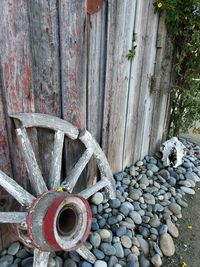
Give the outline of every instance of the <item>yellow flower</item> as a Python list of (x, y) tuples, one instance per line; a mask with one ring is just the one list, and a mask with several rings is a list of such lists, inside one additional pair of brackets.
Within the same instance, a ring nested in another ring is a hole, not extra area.
[(188, 229), (192, 229), (192, 225), (188, 225), (187, 227)]
[(183, 261), (181, 264), (181, 267), (186, 267), (187, 265), (187, 263)]
[(158, 2), (157, 5), (158, 8), (160, 8), (164, 5), (160, 2)]
[(57, 191), (59, 192), (63, 192), (63, 189), (60, 185)]

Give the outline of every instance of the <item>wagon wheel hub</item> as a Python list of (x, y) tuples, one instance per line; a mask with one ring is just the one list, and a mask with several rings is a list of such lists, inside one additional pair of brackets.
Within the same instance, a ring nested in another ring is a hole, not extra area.
[(71, 251), (77, 249), (84, 243), (88, 236), (90, 232), (91, 222), (91, 210), (88, 201), (79, 195), (73, 194), (69, 194), (65, 192), (61, 193), (56, 191), (48, 191), (38, 197), (33, 203), (28, 213), (27, 220), (27, 233), (32, 245), (40, 250), (48, 252), (62, 250), (67, 251)]
[[(87, 130), (81, 131), (71, 124), (63, 120), (46, 114), (28, 113), (20, 113), (10, 116), (14, 119), (16, 127), (16, 132), (26, 165), (31, 186), (35, 195), (22, 188), (18, 183), (1, 171), (0, 172), (0, 185), (14, 197), (22, 206), (21, 212), (0, 212), (0, 223), (12, 223), (17, 224), (17, 230), (19, 239), (26, 245), (34, 248), (34, 267), (47, 267), (50, 252), (59, 250), (70, 251), (75, 250), (84, 258), (93, 264), (96, 260), (94, 255), (83, 244), (89, 235), (91, 224), (91, 211), (87, 199), (100, 190), (105, 188), (106, 195), (110, 198), (115, 198), (115, 193), (113, 176), (106, 158), (99, 145)], [(54, 141), (51, 161), (50, 166), (50, 175), (49, 180), (45, 182), (30, 141), (27, 128), (46, 128), (54, 131)], [(69, 138), (73, 140), (78, 139), (82, 142), (85, 147), (85, 151), (71, 170), (67, 176), (62, 179), (61, 176), (62, 151), (63, 151), (65, 138)], [(100, 180), (96, 182), (90, 187), (85, 189), (77, 194), (72, 194), (74, 188), (82, 172), (90, 160), (92, 156), (96, 162), (100, 173)], [(64, 192), (59, 192), (59, 187), (63, 188)]]

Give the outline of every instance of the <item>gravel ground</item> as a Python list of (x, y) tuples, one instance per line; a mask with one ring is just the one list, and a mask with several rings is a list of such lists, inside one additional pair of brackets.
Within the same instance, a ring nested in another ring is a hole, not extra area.
[[(200, 211), (198, 203), (198, 199), (200, 195), (198, 188), (198, 183), (200, 180), (200, 147), (193, 145), (182, 140), (187, 147), (187, 154), (184, 158), (183, 164), (177, 168), (167, 167), (163, 166), (159, 153), (154, 156), (146, 156), (144, 160), (140, 161), (121, 172), (115, 174), (117, 198), (113, 200), (108, 200), (104, 191), (96, 193), (90, 200), (91, 207), (93, 216), (91, 232), (86, 245), (96, 257), (96, 264), (91, 264), (83, 259), (75, 252), (67, 253), (63, 252), (53, 253), (50, 258), (49, 267), (120, 267), (124, 266), (129, 267), (144, 267), (155, 266), (176, 267), (181, 266), (200, 267), (200, 262), (199, 258), (200, 246), (198, 246), (200, 239), (200, 234), (198, 230), (198, 219), (200, 219)], [(24, 247), (20, 244), (16, 242), (7, 249), (1, 252), (0, 267), (32, 267), (32, 257), (33, 251)], [(197, 193), (195, 196), (195, 189)]]

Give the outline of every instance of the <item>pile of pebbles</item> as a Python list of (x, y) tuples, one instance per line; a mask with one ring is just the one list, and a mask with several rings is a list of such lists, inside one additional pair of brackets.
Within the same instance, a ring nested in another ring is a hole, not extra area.
[[(196, 183), (200, 181), (200, 147), (185, 140), (181, 139), (182, 143), (187, 147), (187, 154), (184, 158), (182, 165), (176, 168), (163, 166), (160, 152), (153, 156), (147, 156), (142, 160), (120, 172), (114, 175), (116, 183), (117, 198), (113, 200), (108, 200), (104, 191), (95, 193), (90, 200), (91, 208), (93, 216), (91, 233), (85, 245), (90, 249), (97, 259), (94, 265), (84, 260), (75, 252), (68, 253), (64, 252), (52, 253), (48, 267), (93, 267), (119, 267), (123, 266), (130, 267), (135, 267), (162, 266), (162, 258), (172, 256), (175, 252), (175, 248), (173, 238), (179, 237), (179, 233), (176, 223), (178, 219), (182, 218), (182, 209), (188, 206), (187, 202), (183, 199), (186, 194), (195, 194), (194, 190)], [(8, 249), (1, 251), (0, 266), (5, 267), (9, 266), (14, 267), (20, 266), (27, 267), (31, 267), (33, 259), (33, 250), (22, 246), (19, 242), (15, 242)]]

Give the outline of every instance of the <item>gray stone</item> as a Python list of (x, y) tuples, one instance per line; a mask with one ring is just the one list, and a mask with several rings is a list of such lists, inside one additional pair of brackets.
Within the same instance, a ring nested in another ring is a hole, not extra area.
[(55, 267), (62, 267), (63, 265), (63, 259), (60, 257), (56, 256), (55, 259), (56, 263)]
[(112, 235), (111, 231), (110, 231), (106, 229), (101, 229), (99, 232), (99, 234), (102, 240), (110, 238)]
[(16, 255), (17, 257), (22, 259), (28, 257), (29, 255), (27, 251), (23, 248), (24, 249), (19, 250)]
[(175, 214), (176, 215), (182, 214), (181, 213), (181, 209), (180, 205), (179, 205), (176, 203), (171, 203), (168, 208), (169, 208), (169, 210)]
[(109, 201), (109, 204), (111, 208), (119, 208), (121, 204), (121, 203), (119, 199), (113, 199)]
[(114, 243), (113, 246), (115, 247), (116, 251), (115, 257), (116, 256), (119, 258), (123, 258), (124, 256), (124, 251), (122, 245), (119, 243)]
[(147, 255), (149, 254), (149, 245), (147, 241), (140, 235), (136, 235), (138, 241), (140, 245), (140, 247), (144, 254)]
[(12, 255), (6, 255), (2, 257), (1, 256), (0, 262), (0, 266), (2, 267), (6, 267), (10, 266), (13, 262), (13, 258), (14, 259)]
[(134, 200), (138, 200), (142, 194), (141, 190), (137, 189), (132, 189), (129, 193), (129, 197)]
[(150, 265), (150, 263), (148, 259), (147, 259), (143, 253), (141, 253), (139, 257), (139, 259), (140, 267), (149, 267)]
[(20, 246), (20, 243), (19, 242), (15, 242), (11, 244), (8, 249), (7, 253), (14, 256), (15, 255), (16, 255), (19, 250)]
[(133, 220), (136, 224), (141, 224), (142, 223), (142, 219), (140, 214), (139, 213), (135, 211), (131, 211), (129, 214), (129, 215)]
[(165, 256), (170, 256), (174, 255), (175, 251), (175, 248), (173, 240), (171, 236), (167, 233), (166, 233), (162, 235), (161, 234), (160, 241), (160, 246), (161, 250)]
[(108, 267), (114, 267), (118, 262), (118, 258), (115, 256), (111, 256), (109, 259), (108, 263)]
[(170, 174), (166, 169), (165, 171), (164, 169), (160, 171), (159, 174), (161, 176), (165, 179), (167, 180), (170, 179)]
[(99, 247), (101, 242), (101, 238), (99, 234), (96, 232), (92, 232), (90, 235), (90, 242), (94, 247), (98, 248)]
[(94, 265), (94, 267), (107, 267), (107, 263), (106, 262), (101, 260), (97, 260)]
[(177, 238), (179, 236), (179, 232), (178, 229), (175, 224), (173, 224), (171, 220), (167, 220), (168, 231), (173, 237)]
[(100, 247), (102, 251), (103, 251), (105, 255), (111, 256), (116, 254), (116, 250), (111, 244), (107, 243), (102, 243)]
[(193, 195), (195, 194), (195, 192), (192, 188), (188, 188), (184, 186), (181, 186), (180, 188), (183, 192), (188, 194)]
[(162, 261), (160, 255), (156, 254), (151, 258), (151, 260), (152, 264), (156, 267), (158, 267), (162, 266)]
[(70, 252), (69, 253), (69, 257), (76, 262), (80, 262), (80, 256), (76, 251), (72, 251)]
[(155, 173), (159, 171), (159, 168), (154, 164), (149, 163), (148, 165), (147, 163), (147, 169), (153, 171), (151, 172)]
[(120, 226), (116, 231), (116, 235), (119, 237), (120, 237), (126, 234), (127, 230), (128, 229), (124, 226)]
[(71, 259), (66, 259), (64, 263), (64, 267), (77, 267), (77, 266), (76, 262)]
[(97, 205), (101, 204), (103, 201), (104, 200), (103, 195), (101, 192), (96, 192), (98, 193), (95, 193), (92, 197), (90, 201), (94, 204)]
[(33, 257), (29, 257), (27, 258), (22, 260), (21, 265), (21, 267), (31, 267), (33, 264)]
[(153, 195), (149, 193), (145, 193), (143, 196), (146, 203), (151, 205), (155, 205), (155, 199)]
[(167, 233), (168, 229), (168, 226), (165, 224), (164, 224), (160, 227), (159, 234), (161, 235), (165, 233)]
[(93, 249), (93, 252), (96, 257), (96, 258), (101, 260), (104, 259), (105, 255), (104, 254), (101, 250), (97, 249)]
[(132, 242), (130, 238), (127, 236), (125, 235), (121, 237), (121, 243), (123, 246), (123, 247), (127, 248), (131, 248), (132, 244)]
[(159, 225), (160, 227), (160, 220), (157, 215), (154, 215), (154, 217), (150, 219), (149, 223), (152, 227), (157, 228)]

